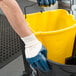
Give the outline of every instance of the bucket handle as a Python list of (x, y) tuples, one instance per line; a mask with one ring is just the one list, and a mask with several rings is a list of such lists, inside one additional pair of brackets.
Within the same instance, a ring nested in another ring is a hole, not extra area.
[[(27, 15), (26, 10), (27, 7), (30, 7), (36, 5), (38, 3), (34, 3), (28, 6), (25, 6), (24, 8), (25, 20), (27, 18), (26, 15)], [(44, 11), (40, 10), (41, 13)]]

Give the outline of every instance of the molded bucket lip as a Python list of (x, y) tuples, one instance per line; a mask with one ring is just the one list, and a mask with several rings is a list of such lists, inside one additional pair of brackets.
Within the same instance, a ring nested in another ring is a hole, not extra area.
[[(63, 32), (74, 29), (76, 28), (76, 23), (74, 24), (71, 26), (61, 29), (54, 31), (40, 32), (42, 31), (38, 32), (36, 32), (31, 28), (29, 28), (33, 30), (31, 31), (33, 31), (35, 35), (44, 35), (55, 34)], [(62, 9), (55, 9), (57, 10), (53, 10), (50, 12), (55, 12), (53, 11), (60, 12), (58, 11), (66, 12), (66, 14), (72, 16), (72, 19), (76, 22), (76, 20), (75, 20), (73, 15), (68, 13), (66, 10)], [(51, 11), (42, 11), (44, 12), (40, 12), (28, 14), (26, 15), (30, 16), (28, 15), (39, 14), (49, 12)], [(26, 19), (28, 26), (29, 24), (27, 20), (27, 17)]]
[[(71, 26), (61, 29), (54, 31), (41, 32), (40, 30), (40, 32), (36, 32), (31, 28), (36, 35), (44, 35), (55, 34), (69, 30), (76, 28), (76, 23), (74, 24)], [(49, 12), (54, 12), (55, 11), (61, 13), (59, 11), (66, 13), (68, 15), (72, 16), (72, 19), (76, 22), (76, 20), (75, 20), (73, 15), (68, 13), (66, 10), (62, 9), (55, 9), (57, 10), (47, 11), (40, 12), (29, 14), (26, 15), (30, 16), (28, 15), (39, 14)], [(26, 17), (26, 20), (29, 26), (29, 24)]]
[(52, 65), (50, 64), (57, 66), (61, 69), (66, 72), (72, 73), (76, 73), (76, 65), (72, 65), (62, 64), (55, 62), (51, 60), (48, 60), (49, 64)]
[(66, 27), (66, 28), (54, 31), (41, 32), (36, 32), (33, 34), (38, 35), (44, 35), (55, 34), (64, 32), (69, 30), (76, 29), (76, 24), (73, 25), (68, 27)]
[[(49, 11), (51, 10), (44, 11), (33, 13), (26, 14), (23, 16), (27, 15), (26, 16), (39, 14), (43, 13), (52, 12), (57, 12), (61, 13), (58, 11), (66, 12), (67, 15), (69, 15), (68, 11), (64, 9), (55, 9), (53, 10)], [(70, 14), (70, 15), (74, 16), (71, 14)], [(26, 19), (27, 19), (27, 18), (26, 17)]]

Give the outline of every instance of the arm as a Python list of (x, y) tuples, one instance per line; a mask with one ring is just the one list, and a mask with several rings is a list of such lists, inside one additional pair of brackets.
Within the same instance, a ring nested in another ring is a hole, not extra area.
[(8, 20), (13, 28), (20, 36), (20, 37), (24, 37), (29, 35), (32, 34), (32, 33), (28, 27), (27, 22), (26, 24), (25, 19), (21, 10), (19, 7), (19, 6), (15, 0), (4, 0), (2, 1), (0, 0), (1, 2), (0, 1), (0, 6), (2, 10), (6, 16)]
[(41, 50), (42, 46), (42, 45), (40, 41), (39, 42), (33, 33), (32, 33), (28, 27), (26, 21), (25, 23), (25, 19), (22, 12), (17, 3), (15, 0), (1, 0), (3, 1), (0, 0), (0, 6), (7, 18), (10, 23), (15, 31), (21, 36), (19, 37), (22, 37), (23, 42), (27, 45), (25, 47), (26, 49), (25, 54), (26, 52), (26, 57), (31, 66), (35, 68), (38, 68), (44, 71), (49, 71), (50, 68), (49, 67), (47, 63), (47, 61), (45, 57), (42, 53), (42, 52), (45, 53), (46, 49), (45, 50), (45, 51), (42, 49)]

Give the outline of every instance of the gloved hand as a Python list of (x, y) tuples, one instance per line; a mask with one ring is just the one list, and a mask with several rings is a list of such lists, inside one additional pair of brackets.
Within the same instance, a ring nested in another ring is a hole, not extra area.
[(47, 61), (45, 57), (40, 53), (38, 55), (32, 58), (27, 59), (27, 60), (33, 68), (37, 69), (48, 72), (49, 70), (50, 72), (50, 69)]
[(33, 68), (37, 69), (48, 72), (49, 70), (50, 72), (50, 68), (46, 59), (47, 55), (46, 56), (47, 52), (46, 50), (43, 46), (41, 49), (41, 50), (37, 56), (31, 58), (27, 58), (27, 60)]
[(56, 3), (56, 0), (37, 0), (39, 6), (51, 6), (51, 5)]

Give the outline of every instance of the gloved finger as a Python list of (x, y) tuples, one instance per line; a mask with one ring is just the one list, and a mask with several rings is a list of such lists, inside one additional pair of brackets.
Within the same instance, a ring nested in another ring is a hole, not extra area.
[(39, 60), (38, 63), (37, 61), (34, 65), (36, 66), (34, 67), (43, 71), (45, 70), (43, 66), (41, 64)]
[(44, 0), (44, 6), (49, 6), (49, 0)]
[(43, 45), (40, 52), (41, 52), (41, 54), (45, 55), (43, 56), (47, 58), (47, 51)]
[(42, 53), (40, 53), (36, 56), (31, 58), (27, 58), (27, 60), (30, 64), (32, 67), (36, 69), (37, 67), (37, 69), (41, 69), (43, 71), (49, 71), (50, 69), (46, 59)]
[(33, 62), (33, 67), (41, 69), (42, 71), (46, 70), (44, 71), (49, 71), (48, 67), (49, 69), (48, 64), (44, 56), (42, 55), (41, 59), (38, 61), (34, 63)]
[(52, 0), (52, 4), (55, 4), (56, 2), (56, 0)]
[(38, 5), (40, 5), (40, 1), (39, 3), (40, 0), (37, 0)]
[(46, 68), (50, 68), (48, 66), (48, 64), (45, 58), (42, 59), (44, 60), (39, 61), (39, 62), (41, 66), (45, 71), (50, 71)]
[(44, 0), (37, 0), (38, 5), (43, 6), (44, 4)]
[(44, 5), (44, 0), (40, 0), (39, 4), (42, 5)]
[(38, 61), (34, 62), (31, 64), (33, 68), (34, 66), (35, 69), (39, 69), (43, 71), (49, 71), (48, 68), (49, 68), (47, 64), (46, 60), (43, 55), (42, 57), (41, 55), (41, 57)]
[(51, 6), (52, 2), (52, 0), (49, 0), (49, 6)]

